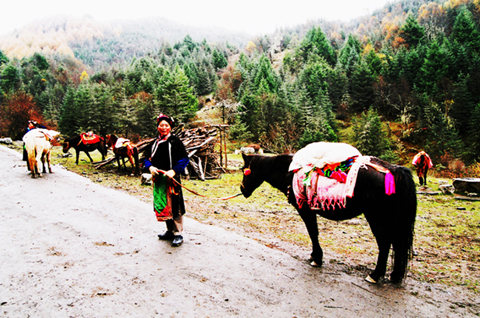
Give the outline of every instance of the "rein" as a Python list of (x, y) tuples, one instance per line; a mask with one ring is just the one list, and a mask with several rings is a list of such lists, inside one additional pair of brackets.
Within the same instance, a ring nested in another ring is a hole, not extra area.
[(198, 193), (184, 186), (176, 180), (173, 178), (170, 179), (174, 181), (174, 183), (175, 183), (183, 188), (188, 191), (198, 196), (200, 196), (206, 198), (217, 200), (227, 200), (232, 199), (238, 196), (242, 195), (242, 193), (238, 193), (238, 194), (227, 197), (219, 198), (209, 197)]

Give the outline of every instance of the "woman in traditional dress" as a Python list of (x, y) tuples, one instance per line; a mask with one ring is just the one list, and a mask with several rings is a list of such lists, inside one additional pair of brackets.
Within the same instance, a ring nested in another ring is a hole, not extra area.
[(158, 235), (160, 240), (172, 240), (172, 246), (180, 246), (183, 242), (183, 214), (185, 214), (185, 208), (182, 190), (180, 186), (180, 175), (186, 167), (189, 161), (188, 155), (182, 142), (179, 138), (171, 134), (171, 131), (174, 126), (174, 121), (171, 117), (161, 114), (157, 118), (157, 128), (159, 135), (157, 139), (145, 151), (144, 167), (149, 170), (152, 175), (153, 185), (153, 193), (154, 209), (158, 221), (166, 221), (167, 232)]

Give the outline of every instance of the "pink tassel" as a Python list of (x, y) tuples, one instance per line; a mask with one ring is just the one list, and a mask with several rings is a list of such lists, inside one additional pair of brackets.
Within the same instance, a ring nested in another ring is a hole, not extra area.
[(394, 194), (395, 192), (395, 183), (393, 175), (389, 172), (387, 172), (385, 176), (385, 193), (388, 195)]

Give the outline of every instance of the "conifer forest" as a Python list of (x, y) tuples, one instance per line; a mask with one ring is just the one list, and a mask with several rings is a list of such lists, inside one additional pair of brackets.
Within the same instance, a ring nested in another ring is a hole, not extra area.
[[(349, 142), (365, 154), (377, 156), (394, 163), (406, 164), (402, 155), (405, 145), (427, 152), (436, 162), (445, 165), (454, 159), (473, 166), (480, 158), (480, 0), (403, 0), (389, 4), (370, 15), (348, 22), (316, 21), (294, 27), (278, 29), (272, 34), (249, 38), (241, 34), (217, 34), (186, 29), (181, 32), (154, 21), (145, 21), (150, 27), (128, 24), (99, 28), (94, 20), (60, 21), (38, 26), (29, 37), (28, 29), (0, 38), (0, 135), (21, 140), (28, 119), (34, 119), (66, 136), (90, 130), (102, 135), (115, 132), (125, 137), (138, 140), (154, 136), (156, 128), (155, 117), (161, 112), (171, 115), (188, 127), (198, 122), (197, 112), (212, 102), (223, 107), (223, 122), (230, 125), (229, 137), (232, 141), (259, 144), (265, 149), (276, 153), (293, 152), (313, 141)], [(393, 123), (400, 133), (393, 133), (389, 123)]]

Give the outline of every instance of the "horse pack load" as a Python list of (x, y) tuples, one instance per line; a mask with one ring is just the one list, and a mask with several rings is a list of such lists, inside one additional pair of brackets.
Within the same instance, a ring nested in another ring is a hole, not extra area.
[(321, 209), (323, 210), (338, 207), (345, 207), (347, 197), (350, 198), (354, 196), (354, 191), (359, 169), (367, 166), (375, 169), (385, 174), (385, 193), (389, 195), (395, 192), (395, 187), (393, 177), (389, 170), (381, 166), (372, 163), (369, 156), (362, 156), (357, 149), (347, 144), (318, 142), (309, 145), (297, 152), (294, 156), (290, 165), (289, 170), (294, 172), (292, 188), (296, 197), (297, 203), (300, 208), (306, 203), (313, 210)]
[[(242, 194), (247, 198), (265, 181), (284, 193), (288, 200), (297, 210), (305, 224), (312, 243), (312, 251), (310, 260), (312, 266), (321, 266), (323, 262), (323, 251), (319, 243), (319, 234), (317, 222), (317, 214), (330, 220), (339, 221), (350, 219), (363, 213), (377, 242), (379, 252), (375, 269), (365, 278), (368, 282), (375, 283), (386, 274), (388, 255), (392, 246), (394, 253), (394, 262), (390, 280), (394, 283), (400, 283), (405, 277), (412, 251), (417, 204), (415, 184), (411, 172), (408, 168), (391, 164), (375, 157), (364, 157), (353, 146), (337, 143), (314, 143), (297, 152), (296, 156), (288, 155), (269, 156), (259, 155), (242, 155), (244, 160), (244, 174), (241, 187)], [(303, 195), (299, 201), (295, 192)], [(307, 192), (308, 187), (311, 191)]]
[(80, 134), (80, 135), (82, 142), (85, 145), (93, 145), (98, 143), (102, 141), (102, 137), (101, 137), (97, 135), (92, 132), (84, 132)]

